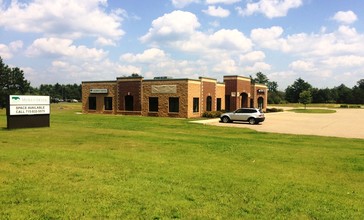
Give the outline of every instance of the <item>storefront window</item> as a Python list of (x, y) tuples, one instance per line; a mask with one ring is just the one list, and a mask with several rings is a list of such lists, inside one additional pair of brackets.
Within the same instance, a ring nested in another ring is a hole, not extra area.
[(112, 97), (104, 97), (104, 109), (107, 110), (112, 110), (113, 109), (112, 106)]
[(96, 110), (96, 97), (89, 97), (88, 104), (89, 102), (89, 110)]
[(158, 112), (158, 97), (149, 97), (149, 112)]
[(169, 100), (169, 112), (179, 112), (179, 98), (177, 97), (170, 97)]
[(199, 98), (193, 98), (193, 112), (199, 112)]

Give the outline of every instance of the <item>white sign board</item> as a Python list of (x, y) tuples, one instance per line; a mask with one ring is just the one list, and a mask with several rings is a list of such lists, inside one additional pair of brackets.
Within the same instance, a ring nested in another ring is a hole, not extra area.
[(40, 96), (20, 95), (10, 95), (10, 115), (29, 115), (46, 114), (50, 114), (50, 97), (48, 96)]
[(90, 93), (97, 94), (107, 94), (108, 93), (108, 89), (90, 89)]

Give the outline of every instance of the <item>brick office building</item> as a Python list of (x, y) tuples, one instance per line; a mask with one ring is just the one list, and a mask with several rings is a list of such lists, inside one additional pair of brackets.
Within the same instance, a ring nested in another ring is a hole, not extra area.
[(201, 117), (204, 112), (224, 110), (231, 111), (241, 107), (253, 107), (266, 109), (267, 103), (267, 86), (256, 84), (254, 85), (250, 83), (250, 78), (238, 76), (224, 76), (224, 83), (219, 83), (216, 79), (201, 77), (198, 79), (176, 79), (164, 77), (157, 77), (149, 80), (142, 77), (119, 77), (114, 81), (92, 81), (82, 82), (82, 109), (84, 113), (95, 113), (114, 114), (133, 115), (186, 118)]

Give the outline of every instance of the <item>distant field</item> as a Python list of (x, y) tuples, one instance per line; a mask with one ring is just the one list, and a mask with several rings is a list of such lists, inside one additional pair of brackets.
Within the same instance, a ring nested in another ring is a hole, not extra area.
[(364, 219), (364, 140), (308, 136), (261, 133), (248, 129), (211, 126), (190, 123), (184, 119), (179, 119), (148, 117), (80, 114), (80, 104), (67, 104), (52, 104), (51, 128), (7, 130), (5, 110), (0, 111), (0, 219), (169, 219)]

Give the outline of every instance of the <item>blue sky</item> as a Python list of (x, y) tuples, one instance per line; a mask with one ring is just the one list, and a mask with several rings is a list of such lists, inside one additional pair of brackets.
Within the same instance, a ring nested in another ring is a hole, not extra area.
[(343, 83), (352, 88), (364, 75), (364, 1), (354, 0), (122, 0), (16, 0), (0, 0), (0, 55), (6, 64), (19, 67), (24, 70), (26, 79), (34, 86), (57, 82), (63, 84), (94, 80), (114, 80), (118, 77), (138, 73), (148, 79), (158, 76), (168, 76), (176, 78), (197, 78), (201, 76), (215, 78), (222, 81), (224, 75), (254, 76), (258, 72), (263, 72), (270, 80), (278, 82), (279, 89), (283, 90), (300, 77), (315, 87), (321, 88), (338, 86)]

